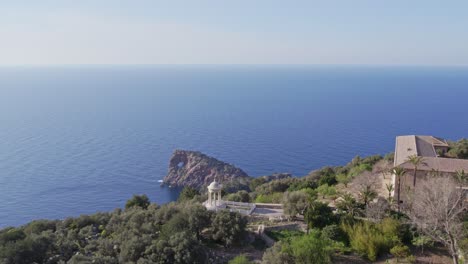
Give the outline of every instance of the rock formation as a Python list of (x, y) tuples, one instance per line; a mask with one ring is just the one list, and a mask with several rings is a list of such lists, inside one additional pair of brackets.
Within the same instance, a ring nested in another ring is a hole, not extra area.
[(210, 184), (215, 179), (223, 184), (241, 181), (242, 182), (248, 181), (248, 175), (242, 170), (230, 164), (218, 160), (196, 151), (175, 150), (170, 160), (168, 173), (162, 182), (171, 186), (188, 186), (199, 189)]

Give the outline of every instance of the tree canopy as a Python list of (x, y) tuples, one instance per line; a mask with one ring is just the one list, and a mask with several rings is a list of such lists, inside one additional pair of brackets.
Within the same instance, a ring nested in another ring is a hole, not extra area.
[(146, 210), (150, 203), (149, 199), (146, 195), (142, 194), (144, 195), (135, 195), (130, 199), (126, 202), (125, 208), (128, 209), (137, 206)]

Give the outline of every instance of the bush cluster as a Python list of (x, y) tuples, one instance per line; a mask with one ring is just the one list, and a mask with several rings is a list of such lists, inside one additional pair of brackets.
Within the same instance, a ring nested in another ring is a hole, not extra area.
[(367, 221), (360, 221), (353, 223), (342, 223), (341, 227), (348, 236), (350, 245), (353, 250), (372, 261), (376, 260), (379, 255), (390, 252), (390, 249), (398, 245), (402, 245), (402, 234), (401, 232), (402, 228), (399, 221), (391, 218), (387, 218), (379, 223), (374, 223)]
[[(226, 211), (215, 213), (207, 211), (204, 206), (197, 203), (171, 203), (160, 207), (155, 204), (150, 204), (146, 196), (135, 196), (127, 202), (125, 210), (118, 209), (110, 213), (99, 213), (91, 215), (85, 215), (75, 218), (68, 218), (62, 221), (35, 221), (17, 228), (7, 228), (0, 230), (0, 263), (10, 264), (27, 263), (158, 263), (208, 263), (208, 258), (206, 243), (218, 243), (224, 246), (228, 247), (237, 243), (241, 240), (246, 227), (246, 219), (239, 214)], [(204, 230), (209, 231), (204, 234)]]

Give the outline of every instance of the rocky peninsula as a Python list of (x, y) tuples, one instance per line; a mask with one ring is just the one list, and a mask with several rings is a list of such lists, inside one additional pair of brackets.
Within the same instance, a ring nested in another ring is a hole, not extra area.
[(210, 183), (215, 179), (224, 183), (248, 181), (249, 177), (247, 173), (231, 164), (221, 161), (197, 151), (179, 150), (175, 150), (170, 159), (169, 164), (168, 173), (163, 180), (164, 184), (172, 186), (188, 186), (193, 188), (200, 189)]

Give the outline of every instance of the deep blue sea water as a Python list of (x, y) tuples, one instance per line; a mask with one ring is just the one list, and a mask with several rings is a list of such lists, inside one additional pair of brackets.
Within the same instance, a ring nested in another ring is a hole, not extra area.
[(0, 67), (0, 226), (19, 225), (38, 218), (56, 219), (120, 207), (134, 194), (146, 193), (154, 202), (164, 203), (176, 198), (177, 192), (159, 186), (158, 180), (162, 179), (167, 171), (168, 161), (174, 149), (198, 150), (238, 166), (253, 176), (270, 174), (274, 172), (291, 172), (298, 177), (322, 166), (345, 164), (356, 155), (384, 154), (393, 151), (395, 136), (403, 134), (430, 134), (454, 140), (468, 136), (468, 68), (438, 67), (275, 66), (71, 66), (67, 67)]

